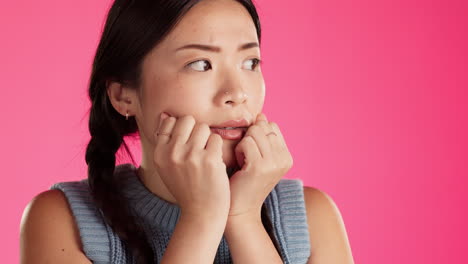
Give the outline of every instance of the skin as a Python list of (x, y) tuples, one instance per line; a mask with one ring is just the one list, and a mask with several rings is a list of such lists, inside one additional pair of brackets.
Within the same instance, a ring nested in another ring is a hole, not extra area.
[[(123, 87), (118, 83), (112, 83), (109, 88), (109, 94), (114, 107), (122, 114), (135, 115), (139, 129), (143, 154), (139, 172), (143, 182), (153, 191), (169, 202), (177, 203), (173, 195), (167, 188), (155, 168), (153, 155), (155, 146), (154, 134), (160, 121), (160, 114), (164, 112), (179, 119), (191, 115), (197, 122), (213, 125), (234, 119), (244, 118), (252, 124), (262, 109), (265, 96), (265, 84), (260, 67), (254, 67), (252, 59), (260, 59), (260, 48), (251, 48), (240, 52), (236, 51), (240, 45), (246, 43), (259, 43), (253, 22), (246, 10), (239, 4), (232, 1), (203, 1), (190, 10), (175, 28), (144, 60), (142, 77), (141, 96), (134, 90)], [(223, 140), (222, 157), (226, 166), (234, 166), (236, 162), (234, 150), (239, 140)], [(178, 48), (193, 43), (216, 46), (222, 49), (219, 53), (192, 49), (174, 51)], [(205, 66), (213, 69), (203, 71)], [(203, 59), (207, 61), (196, 61)]]
[[(261, 205), (272, 189), (291, 168), (293, 161), (278, 125), (269, 121), (262, 111), (265, 95), (265, 82), (259, 65), (255, 66), (253, 59), (260, 59), (260, 47), (252, 47), (238, 52), (238, 47), (246, 43), (258, 43), (255, 27), (249, 14), (240, 4), (230, 0), (204, 0), (191, 9), (169, 35), (145, 57), (142, 70), (142, 83), (137, 91), (114, 81), (108, 84), (108, 95), (114, 108), (121, 114), (135, 116), (139, 129), (142, 148), (142, 161), (138, 172), (143, 184), (156, 195), (170, 202), (182, 206), (182, 215), (163, 258), (163, 263), (184, 262), (197, 260), (201, 263), (212, 262), (222, 234), (226, 236), (235, 263), (281, 263), (281, 260), (261, 222), (260, 213)], [(78, 231), (66, 199), (60, 191), (53, 190), (41, 193), (30, 202), (24, 212), (21, 227), (21, 263), (90, 263), (83, 253)], [(313, 187), (304, 187), (304, 191), (312, 251), (309, 263), (353, 263), (351, 251), (341, 215), (333, 200), (325, 193)], [(161, 163), (181, 164), (187, 153), (192, 153), (191, 160), (198, 156), (201, 163), (210, 159), (220, 159), (207, 165), (215, 177), (203, 179), (194, 175), (187, 189), (194, 190), (208, 184), (204, 193), (211, 191), (204, 201), (214, 201), (211, 207), (225, 210), (208, 210), (203, 214), (194, 214), (187, 201), (195, 202), (196, 196), (190, 197), (177, 177), (175, 171), (163, 172)], [(244, 138), (237, 140), (226, 140), (206, 133), (208, 127), (225, 121), (244, 118), (251, 124)], [(174, 50), (179, 47), (195, 43), (220, 47), (219, 53), (195, 49)], [(223, 166), (235, 166), (237, 163), (243, 167), (228, 179)], [(154, 153), (167, 153), (178, 154), (179, 159), (163, 160)], [(154, 135), (162, 131), (183, 136), (176, 138)], [(199, 145), (197, 152), (192, 151), (195, 142)], [(212, 149), (203, 153), (205, 143)], [(208, 152), (212, 156), (200, 157)]]

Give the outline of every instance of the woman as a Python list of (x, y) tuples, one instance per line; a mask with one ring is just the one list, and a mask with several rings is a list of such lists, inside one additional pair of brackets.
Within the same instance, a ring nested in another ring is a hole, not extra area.
[[(249, 0), (206, 0), (202, 1), (162, 0), (116, 0), (111, 7), (95, 57), (89, 87), (89, 94), (92, 104), (89, 123), (91, 139), (87, 148), (88, 179), (78, 182), (59, 183), (34, 198), (25, 210), (21, 227), (21, 263), (213, 263), (353, 263), (344, 225), (339, 212), (329, 196), (317, 189), (303, 186), (300, 180), (281, 179), (292, 166), (292, 158), (278, 126), (261, 113), (265, 95), (265, 86), (260, 67), (260, 25), (255, 8)], [(142, 161), (138, 168), (130, 164), (116, 165), (116, 153), (121, 146), (128, 150), (123, 138), (137, 134), (141, 139)]]

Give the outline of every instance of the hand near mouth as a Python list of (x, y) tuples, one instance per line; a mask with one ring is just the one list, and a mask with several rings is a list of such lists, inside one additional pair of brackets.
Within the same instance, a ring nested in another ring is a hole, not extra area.
[(269, 122), (264, 114), (260, 113), (257, 117), (255, 124), (249, 127), (244, 137), (235, 148), (236, 157), (238, 164), (241, 169), (234, 174), (230, 179), (231, 202), (229, 216), (248, 215), (257, 215), (260, 217), (261, 206), (268, 195), (280, 180), (289, 170), (292, 166), (293, 162), (292, 157), (277, 124), (273, 122)]
[(230, 204), (229, 183), (227, 179), (226, 168), (222, 158), (222, 150), (223, 140), (219, 135), (211, 133), (209, 126), (204, 123), (197, 122), (193, 116), (189, 115), (177, 118), (166, 113), (161, 113), (159, 124), (154, 134), (155, 145), (153, 163), (161, 179), (178, 203), (183, 215), (200, 216), (217, 216), (222, 217), (226, 216)]

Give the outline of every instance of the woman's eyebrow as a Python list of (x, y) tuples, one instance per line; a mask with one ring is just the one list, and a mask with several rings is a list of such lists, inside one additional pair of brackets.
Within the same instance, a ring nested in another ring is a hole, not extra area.
[[(201, 44), (189, 44), (178, 48), (173, 52), (175, 52), (186, 49), (196, 49), (213, 52), (217, 52), (217, 53), (221, 52), (221, 48), (220, 47), (207, 45)], [(238, 51), (241, 51), (252, 48), (259, 47), (259, 44), (256, 42), (249, 42), (251, 43), (246, 43), (241, 45), (238, 47)]]

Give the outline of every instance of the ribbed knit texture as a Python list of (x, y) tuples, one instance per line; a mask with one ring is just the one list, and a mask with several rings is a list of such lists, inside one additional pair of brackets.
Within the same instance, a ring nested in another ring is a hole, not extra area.
[[(274, 235), (279, 243), (281, 256), (284, 262), (293, 264), (306, 263), (310, 255), (310, 246), (303, 192), (303, 182), (298, 179), (281, 179), (265, 200), (268, 216), (272, 222)], [(121, 240), (103, 220), (101, 211), (95, 207), (91, 197), (87, 179), (81, 181), (56, 183), (50, 188), (61, 190), (65, 194), (80, 232), (84, 252), (89, 259), (98, 264), (105, 263), (122, 264), (133, 263), (132, 257)], [(137, 169), (131, 164), (122, 164), (115, 167), (114, 176), (123, 182), (123, 191), (131, 206), (133, 213), (141, 217), (148, 238), (155, 253), (155, 263), (159, 263), (165, 251), (180, 216), (180, 207), (161, 198), (150, 192), (137, 176)], [(219, 264), (232, 263), (228, 245), (224, 235), (220, 243), (214, 262)]]

